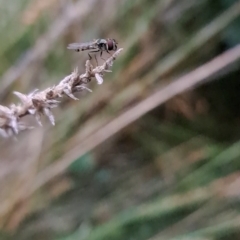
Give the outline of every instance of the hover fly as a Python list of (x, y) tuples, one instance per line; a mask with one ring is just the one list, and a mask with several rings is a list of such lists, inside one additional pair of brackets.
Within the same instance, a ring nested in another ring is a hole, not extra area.
[(102, 54), (104, 51), (110, 54), (111, 55), (109, 51), (116, 51), (117, 49), (117, 42), (115, 39), (111, 39), (107, 38), (108, 39), (97, 39), (90, 42), (82, 43), (73, 43), (69, 44), (67, 48), (73, 50), (74, 50), (78, 52), (87, 50), (91, 52), (88, 53), (90, 59), (92, 58), (90, 54), (91, 53), (96, 52), (100, 52), (100, 56), (102, 56)]

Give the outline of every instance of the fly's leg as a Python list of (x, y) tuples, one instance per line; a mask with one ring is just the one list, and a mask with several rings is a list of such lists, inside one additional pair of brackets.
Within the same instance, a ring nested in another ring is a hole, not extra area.
[[(94, 51), (90, 51), (92, 52), (88, 53), (89, 59), (90, 61), (92, 59), (92, 55), (91, 57), (90, 53), (99, 52), (101, 50), (98, 50)], [(95, 54), (95, 59), (98, 66), (98, 62)]]
[(106, 51), (112, 58), (112, 54), (107, 50)]
[(103, 52), (101, 50), (100, 56), (102, 60), (106, 61), (107, 60), (103, 58), (102, 55)]
[(98, 62), (96, 57), (96, 53), (95, 55), (95, 59), (98, 67)]
[(107, 50), (106, 52), (112, 57), (112, 54)]
[(88, 53), (89, 59), (90, 61), (92, 59), (91, 55), (89, 54), (91, 53)]

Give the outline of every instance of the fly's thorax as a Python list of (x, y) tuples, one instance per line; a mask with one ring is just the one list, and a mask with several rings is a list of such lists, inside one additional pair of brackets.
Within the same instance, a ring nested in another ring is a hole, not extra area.
[(98, 39), (97, 42), (99, 44), (107, 44), (107, 40), (105, 39)]
[(103, 51), (107, 51), (108, 50), (107, 41), (104, 39), (98, 39), (97, 41), (97, 45), (100, 50)]

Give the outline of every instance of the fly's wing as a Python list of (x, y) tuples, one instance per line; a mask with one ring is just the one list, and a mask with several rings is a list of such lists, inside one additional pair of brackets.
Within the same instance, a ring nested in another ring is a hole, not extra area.
[(79, 43), (72, 43), (67, 46), (67, 49), (78, 51), (90, 50), (94, 49), (98, 49), (98, 45), (97, 45), (96, 41), (91, 41), (93, 42)]

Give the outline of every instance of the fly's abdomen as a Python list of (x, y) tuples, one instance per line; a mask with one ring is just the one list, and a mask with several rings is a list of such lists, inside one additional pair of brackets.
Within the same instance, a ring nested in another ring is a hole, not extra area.
[(82, 51), (95, 49), (98, 47), (94, 45), (96, 44), (82, 43), (72, 43), (68, 45), (67, 49), (78, 51)]

